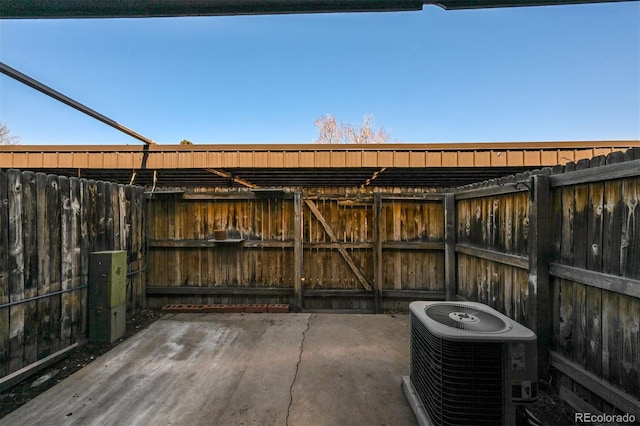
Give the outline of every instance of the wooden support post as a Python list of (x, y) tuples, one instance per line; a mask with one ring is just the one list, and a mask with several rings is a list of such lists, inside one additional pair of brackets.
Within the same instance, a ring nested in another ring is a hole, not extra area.
[(381, 194), (374, 194), (374, 201), (373, 223), (374, 227), (374, 274), (375, 296), (375, 313), (382, 313), (383, 309), (382, 297), (383, 287), (383, 274), (382, 243), (382, 199)]
[[(372, 288), (368, 281), (347, 251), (343, 248), (339, 248), (338, 250), (341, 255), (358, 280), (365, 289), (372, 292)], [(322, 225), (325, 231), (330, 238), (332, 242), (338, 242), (337, 238), (320, 211), (312, 200), (305, 199), (305, 202), (314, 216), (315, 216)]]
[(297, 191), (294, 194), (294, 300), (295, 310), (303, 309), (302, 288), (303, 253), (303, 243), (302, 245), (303, 236), (302, 219), (303, 221), (301, 201), (302, 198), (301, 193)]
[(444, 200), (445, 224), (445, 294), (446, 300), (456, 300), (457, 287), (456, 276), (456, 234), (456, 228), (455, 223), (456, 219), (455, 206), (455, 193), (447, 193)]
[(551, 241), (550, 237), (548, 219), (550, 215), (550, 192), (549, 177), (545, 175), (535, 175), (532, 179), (533, 188), (529, 203), (529, 220), (528, 241), (529, 259), (528, 282), (528, 305), (527, 326), (537, 334), (538, 366), (538, 377), (547, 378), (549, 365), (549, 344), (552, 330), (550, 306), (549, 257)]

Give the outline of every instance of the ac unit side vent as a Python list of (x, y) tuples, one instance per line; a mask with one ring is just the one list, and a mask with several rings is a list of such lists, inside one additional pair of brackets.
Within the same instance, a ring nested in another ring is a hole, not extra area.
[(431, 420), (437, 425), (491, 425), (500, 424), (502, 419), (502, 391), (503, 376), (502, 363), (503, 351), (501, 342), (472, 342), (444, 340), (430, 333), (422, 322), (411, 314), (411, 364), (410, 379)]

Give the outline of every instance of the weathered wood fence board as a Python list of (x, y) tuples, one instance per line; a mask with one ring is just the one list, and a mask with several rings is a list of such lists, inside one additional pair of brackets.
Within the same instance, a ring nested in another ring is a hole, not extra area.
[(493, 307), (523, 324), (527, 324), (529, 290), (527, 285), (529, 221), (529, 193), (520, 191), (514, 187), (508, 194), (503, 183), (498, 193), (494, 195), (485, 188), (479, 188), (479, 197), (474, 199), (472, 190), (466, 190), (463, 197), (457, 200), (455, 208), (457, 219), (457, 259), (458, 295), (465, 299), (479, 301)]
[[(197, 188), (170, 193), (166, 190), (154, 195), (151, 207), (151, 251), (147, 282), (149, 287), (201, 287), (236, 286), (240, 288), (290, 288), (306, 309), (350, 308), (366, 311), (380, 311), (382, 294), (388, 290), (418, 290), (444, 292), (444, 195), (397, 188), (377, 193), (380, 209), (376, 216), (373, 190), (356, 188), (321, 188), (299, 192), (294, 188), (272, 194), (235, 189), (231, 190)], [(152, 306), (171, 301), (205, 300), (203, 296), (176, 295), (174, 300), (165, 294), (149, 298)], [(409, 298), (385, 304), (386, 309), (406, 309)], [(229, 242), (213, 241), (216, 229), (225, 229)], [(289, 302), (292, 298), (263, 296), (265, 301)], [(249, 303), (240, 294), (234, 300)], [(212, 302), (222, 300), (212, 296), (205, 299)], [(398, 299), (398, 292), (386, 298)], [(341, 293), (330, 293), (334, 290), (346, 290)]]
[[(583, 171), (591, 167), (589, 184), (579, 184), (573, 181), (558, 179), (552, 191), (552, 198), (561, 200), (563, 213), (558, 219), (564, 232), (554, 235), (554, 246), (560, 248), (559, 262), (551, 267), (553, 293), (557, 296), (552, 301), (554, 313), (554, 349), (568, 361), (638, 398), (640, 394), (640, 363), (638, 315), (640, 311), (640, 283), (638, 269), (640, 262), (640, 227), (637, 217), (636, 206), (640, 197), (640, 171), (636, 166), (634, 178), (627, 170), (623, 179), (607, 173), (607, 168), (599, 168), (606, 159), (598, 158), (590, 162), (580, 162), (575, 169)], [(599, 410), (611, 407), (596, 393), (565, 375), (560, 378), (564, 386)], [(608, 156), (605, 162), (615, 164), (625, 159), (619, 154)], [(599, 170), (601, 180), (594, 179)]]
[[(457, 271), (457, 294), (459, 298), (486, 303), (524, 324), (539, 327), (538, 333), (549, 333), (549, 347), (555, 354), (550, 363), (558, 372), (557, 383), (574, 398), (582, 398), (587, 405), (604, 412), (612, 412), (629, 406), (629, 400), (640, 405), (640, 250), (640, 172), (639, 149), (634, 149), (565, 165), (564, 170), (545, 170), (532, 179), (524, 175), (459, 189), (455, 194)], [(543, 175), (547, 181), (548, 207), (542, 211), (536, 211), (537, 202), (532, 194), (544, 190), (534, 184)], [(539, 221), (537, 239), (543, 237), (547, 240), (528, 244), (531, 216), (547, 217), (548, 227)], [(619, 391), (612, 393), (609, 387), (586, 387), (599, 385), (600, 381), (586, 381), (581, 378), (593, 375)], [(547, 259), (542, 262), (533, 259), (531, 249)], [(530, 288), (537, 288), (536, 302), (530, 302)], [(548, 278), (548, 288), (540, 287), (541, 278)], [(548, 305), (548, 316), (541, 309)], [(540, 244), (548, 245), (546, 251), (541, 249)], [(537, 261), (538, 271), (531, 270)], [(544, 275), (539, 277), (541, 267)]]
[[(33, 299), (38, 293), (38, 243), (40, 236), (37, 231), (37, 211), (37, 197), (36, 174), (32, 172), (24, 172), (22, 176), (22, 187), (23, 209), (22, 219), (24, 235), (24, 252), (23, 259), (24, 271), (25, 299)], [(24, 336), (24, 364), (30, 364), (37, 361), (38, 330), (37, 327), (37, 301), (27, 302), (25, 309)]]
[[(9, 222), (8, 186), (7, 174), (0, 171), (0, 303), (4, 305), (10, 301), (9, 282)], [(10, 353), (9, 346), (10, 314), (9, 309), (0, 309), (0, 374), (4, 376), (9, 373), (9, 365)]]
[[(112, 250), (122, 248), (122, 243), (130, 244), (130, 269), (144, 257), (145, 228), (142, 218), (144, 189), (129, 187), (130, 199), (114, 197), (123, 188), (112, 184), (10, 169), (0, 171), (0, 378), (34, 363), (85, 338), (86, 324), (86, 305), (89, 253), (94, 250)], [(142, 278), (139, 273), (128, 301), (129, 309), (135, 309), (143, 305)], [(129, 202), (132, 198), (137, 209), (120, 221), (121, 201)], [(121, 239), (120, 234), (126, 227), (130, 235)], [(117, 236), (114, 218), (119, 217)]]

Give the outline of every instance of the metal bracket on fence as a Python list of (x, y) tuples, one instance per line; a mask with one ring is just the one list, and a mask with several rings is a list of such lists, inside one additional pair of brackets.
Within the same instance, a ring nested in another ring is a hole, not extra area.
[(527, 189), (529, 193), (532, 198), (534, 197), (534, 192), (533, 183), (529, 184), (530, 183), (521, 182), (517, 182), (516, 184), (515, 182), (514, 188), (515, 190), (519, 190), (520, 185), (521, 185)]

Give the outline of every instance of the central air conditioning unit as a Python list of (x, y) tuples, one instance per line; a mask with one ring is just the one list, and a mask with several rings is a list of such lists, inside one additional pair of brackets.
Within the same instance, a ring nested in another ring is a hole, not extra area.
[(410, 355), (410, 377), (403, 377), (403, 387), (419, 423), (423, 425), (516, 425), (516, 406), (533, 403), (537, 398), (537, 359), (536, 336), (532, 331), (486, 305), (470, 302), (412, 302), (410, 306), (411, 322)]

